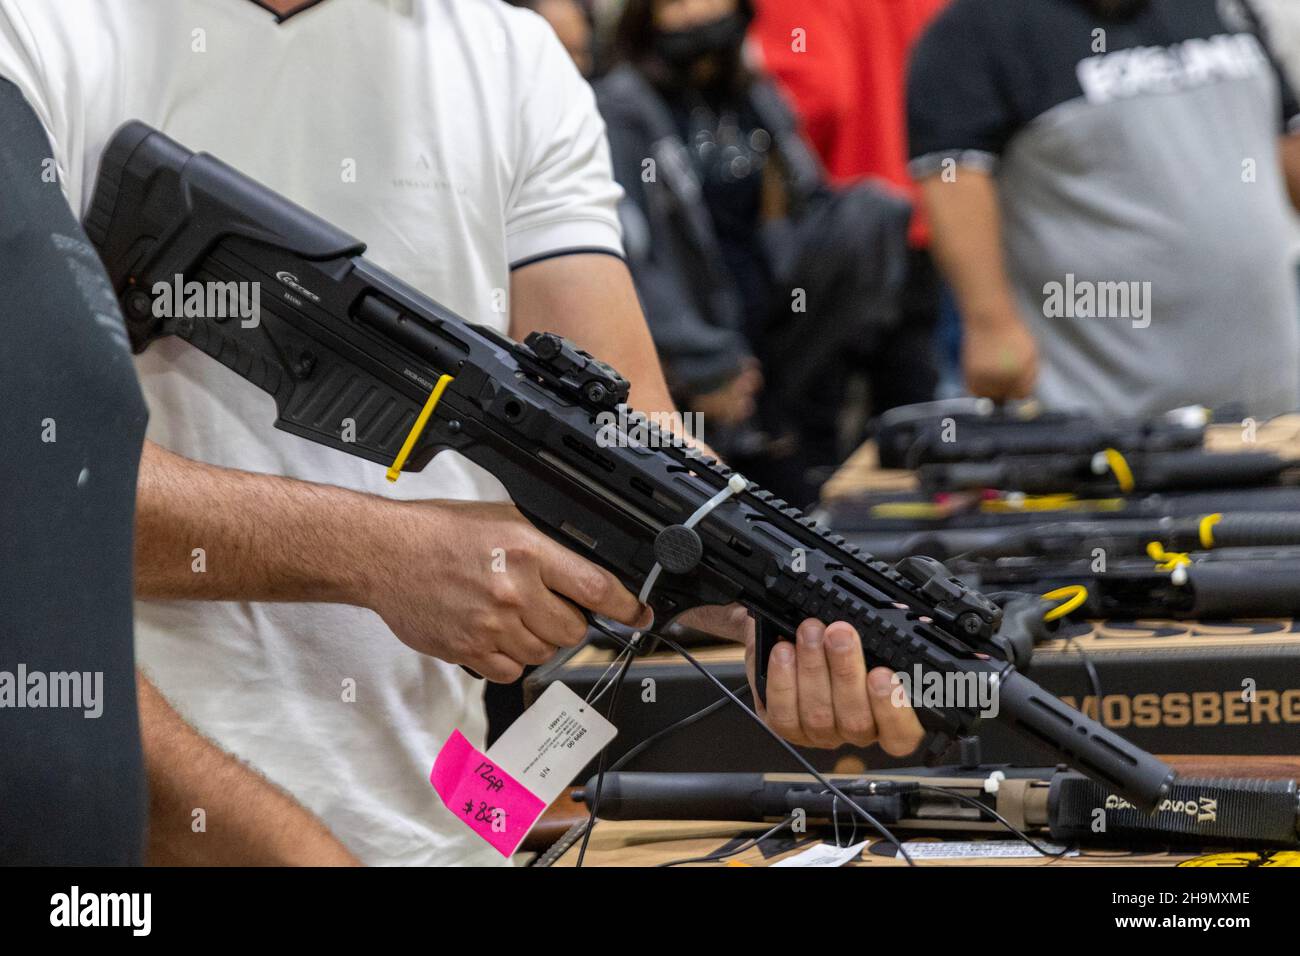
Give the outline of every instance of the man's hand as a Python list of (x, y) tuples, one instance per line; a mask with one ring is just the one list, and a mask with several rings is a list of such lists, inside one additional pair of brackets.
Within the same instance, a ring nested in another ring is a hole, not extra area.
[(559, 648), (580, 644), (588, 628), (580, 606), (628, 625), (646, 624), (646, 611), (612, 574), (568, 550), (535, 529), (511, 504), (412, 501), (392, 504), (380, 533), (394, 546), (363, 574), (356, 602), (377, 611), (401, 641), (419, 652), (468, 667), (489, 680), (509, 683), (519, 678), (525, 665), (545, 663)]
[(847, 743), (861, 747), (877, 742), (886, 753), (898, 757), (909, 755), (920, 745), (925, 735), (917, 716), (905, 699), (899, 705), (894, 702), (893, 672), (883, 666), (867, 671), (858, 634), (852, 626), (842, 621), (828, 626), (809, 618), (797, 630), (796, 641), (776, 644), (767, 666), (767, 705), (761, 705), (755, 688), (756, 642), (752, 630), (746, 645), (746, 663), (756, 708), (771, 728), (796, 745), (830, 750)]
[(1003, 401), (1031, 397), (1038, 375), (1038, 351), (1033, 337), (1018, 316), (1011, 315), (997, 321), (969, 319), (964, 324), (962, 362), (967, 388), (973, 395)]
[(739, 373), (724, 385), (714, 391), (696, 396), (690, 403), (693, 410), (701, 413), (706, 421), (712, 421), (724, 426), (733, 426), (743, 423), (755, 413), (757, 398), (762, 389), (764, 380), (757, 360), (750, 358), (745, 361)]
[[(409, 647), (473, 669), (489, 680), (512, 681), (526, 664), (545, 662), (558, 647), (577, 644), (586, 630), (578, 605), (631, 625), (640, 624), (641, 606), (610, 574), (536, 531), (512, 505), (442, 501), (402, 502), (307, 482), (226, 469), (187, 460), (147, 443), (138, 484), (136, 574), (137, 595), (145, 598), (343, 603), (374, 609)], [(192, 548), (204, 548), (208, 560), (203, 573), (193, 573)]]

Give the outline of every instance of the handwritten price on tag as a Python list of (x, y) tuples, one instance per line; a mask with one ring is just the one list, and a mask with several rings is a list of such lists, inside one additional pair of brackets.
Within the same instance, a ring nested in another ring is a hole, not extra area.
[(475, 774), (482, 778), (486, 783), (486, 789), (492, 792), (499, 792), (505, 785), (503, 777), (492, 773), (496, 770), (495, 766), (483, 760), (475, 770)]
[[(456, 730), (439, 753), (430, 776), (430, 781), (446, 808), (457, 812), (472, 829), (504, 856), (512, 854), (546, 806), (539, 798), (472, 746), (460, 732)], [(492, 796), (491, 802), (483, 798), (485, 794)]]
[(514, 851), (545, 808), (601, 749), (616, 737), (617, 729), (570, 689), (556, 681), (502, 734), (486, 755), (476, 750), (457, 730), (438, 753), (430, 780), (445, 806), (505, 856)]

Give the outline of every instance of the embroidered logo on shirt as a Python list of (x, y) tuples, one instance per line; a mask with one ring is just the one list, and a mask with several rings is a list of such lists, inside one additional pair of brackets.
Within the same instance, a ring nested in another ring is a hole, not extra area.
[(1174, 93), (1228, 80), (1246, 79), (1268, 71), (1269, 65), (1265, 52), (1255, 35), (1244, 34), (1220, 35), (1205, 39), (1193, 39), (1166, 47), (1138, 47), (1095, 56), (1080, 61), (1077, 68), (1078, 79), (1089, 102), (1099, 104), (1145, 95)]

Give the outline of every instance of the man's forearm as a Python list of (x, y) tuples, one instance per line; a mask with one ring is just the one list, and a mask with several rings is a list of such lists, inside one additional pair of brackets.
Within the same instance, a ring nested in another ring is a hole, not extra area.
[(922, 195), (932, 223), (934, 255), (957, 296), (963, 325), (962, 366), (968, 392), (1001, 401), (1025, 398), (1034, 393), (1038, 371), (1036, 344), (1024, 317), (1020, 314), (1006, 268), (1002, 244), (1001, 218), (996, 185), (990, 175), (962, 167), (951, 181), (938, 174), (921, 182)]
[(585, 254), (552, 258), (517, 270), (512, 277), (512, 308), (510, 336), (521, 342), (532, 331), (552, 331), (564, 336), (620, 372), (631, 384), (629, 405), (642, 412), (659, 416), (657, 420), (708, 453), (713, 453), (703, 435), (689, 435), (671, 395), (627, 265), (613, 256)]
[(953, 181), (946, 181), (938, 174), (920, 183), (925, 207), (932, 226), (934, 256), (957, 297), (964, 321), (976, 324), (989, 324), (1011, 320), (1017, 315), (1017, 309), (1006, 267), (1002, 244), (1001, 216), (995, 182), (986, 173), (961, 168)]
[(619, 371), (632, 385), (630, 405), (647, 413), (667, 413), (675, 410), (649, 329), (644, 318), (628, 269), (621, 260), (605, 255), (574, 255), (545, 260), (516, 271), (512, 277), (511, 336), (521, 342), (531, 331), (552, 331), (569, 338)]
[(150, 827), (148, 858), (152, 865), (360, 865), (354, 856), (334, 837), (322, 822), (276, 786), (193, 730), (142, 674), (137, 679), (143, 748), (150, 789)]
[(136, 541), (136, 592), (139, 597), (220, 600), (304, 601), (356, 603), (361, 592), (360, 574), (367, 565), (366, 538), (359, 532), (377, 521), (386, 502), (367, 495), (303, 481), (221, 468), (185, 459), (147, 441), (142, 458), (137, 494)]

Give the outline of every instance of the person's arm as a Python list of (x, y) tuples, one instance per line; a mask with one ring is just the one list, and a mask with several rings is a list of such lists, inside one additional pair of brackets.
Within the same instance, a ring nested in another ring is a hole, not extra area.
[(1294, 73), (1284, 68), (1275, 43), (1276, 31), (1285, 25), (1287, 14), (1277, 14), (1276, 18), (1267, 9), (1257, 9), (1247, 4), (1243, 10), (1262, 45), (1266, 56), (1277, 79), (1280, 109), (1278, 117), (1280, 136), (1279, 146), (1284, 183), (1292, 206), (1300, 211), (1300, 101), (1292, 81)]
[(671, 413), (675, 408), (627, 266), (615, 256), (599, 254), (577, 254), (546, 259), (511, 272), (511, 337), (521, 341), (532, 331), (552, 331), (572, 339), (587, 351), (613, 366), (631, 382), (630, 405), (644, 412)]
[(1283, 137), (1280, 142), (1282, 169), (1289, 197), (1293, 207), (1300, 212), (1300, 132)]
[(1023, 398), (1032, 392), (1037, 375), (1037, 351), (1033, 338), (1018, 311), (1003, 253), (1001, 220), (996, 182), (988, 173), (965, 167), (955, 167), (955, 176), (931, 175), (919, 183), (932, 231), (932, 253), (956, 295), (963, 323), (963, 366), (967, 387), (973, 394), (998, 399)]
[[(641, 606), (612, 575), (559, 545), (530, 525), (512, 505), (474, 502), (401, 502), (303, 481), (228, 469), (191, 461), (147, 442), (141, 462), (136, 515), (136, 590), (144, 598), (344, 603), (374, 609), (404, 643), (420, 652), (470, 667), (487, 679), (510, 682), (517, 678), (526, 664), (545, 663), (558, 647), (576, 645), (586, 632), (577, 604), (631, 625), (640, 620)], [(493, 574), (495, 554), (505, 557)]]
[[(631, 382), (630, 404), (639, 411), (664, 416), (660, 419), (681, 433), (682, 423), (672, 398), (627, 265), (615, 257), (601, 254), (577, 254), (546, 259), (513, 271), (511, 285), (511, 337), (521, 341), (532, 331), (553, 331), (571, 339), (589, 352), (612, 366)], [(707, 443), (696, 442), (707, 450)]]
[(189, 865), (200, 866), (249, 865), (357, 866), (361, 864), (322, 822), (281, 789), (195, 731), (176, 712), (143, 674), (137, 674), (141, 735), (150, 794), (148, 860), (151, 865)]
[(998, 3), (960, 2), (951, 5), (932, 22), (915, 47), (909, 69), (907, 98), (910, 172), (921, 190), (921, 200), (932, 227), (932, 251), (957, 298), (963, 321), (963, 364), (968, 390), (997, 400), (1024, 397), (1033, 389), (1037, 375), (1036, 347), (1017, 309), (1004, 256), (998, 190), (993, 174), (1006, 147), (1035, 110), (1024, 102), (1023, 91), (1033, 85), (1032, 72), (1017, 39), (1015, 15)]

